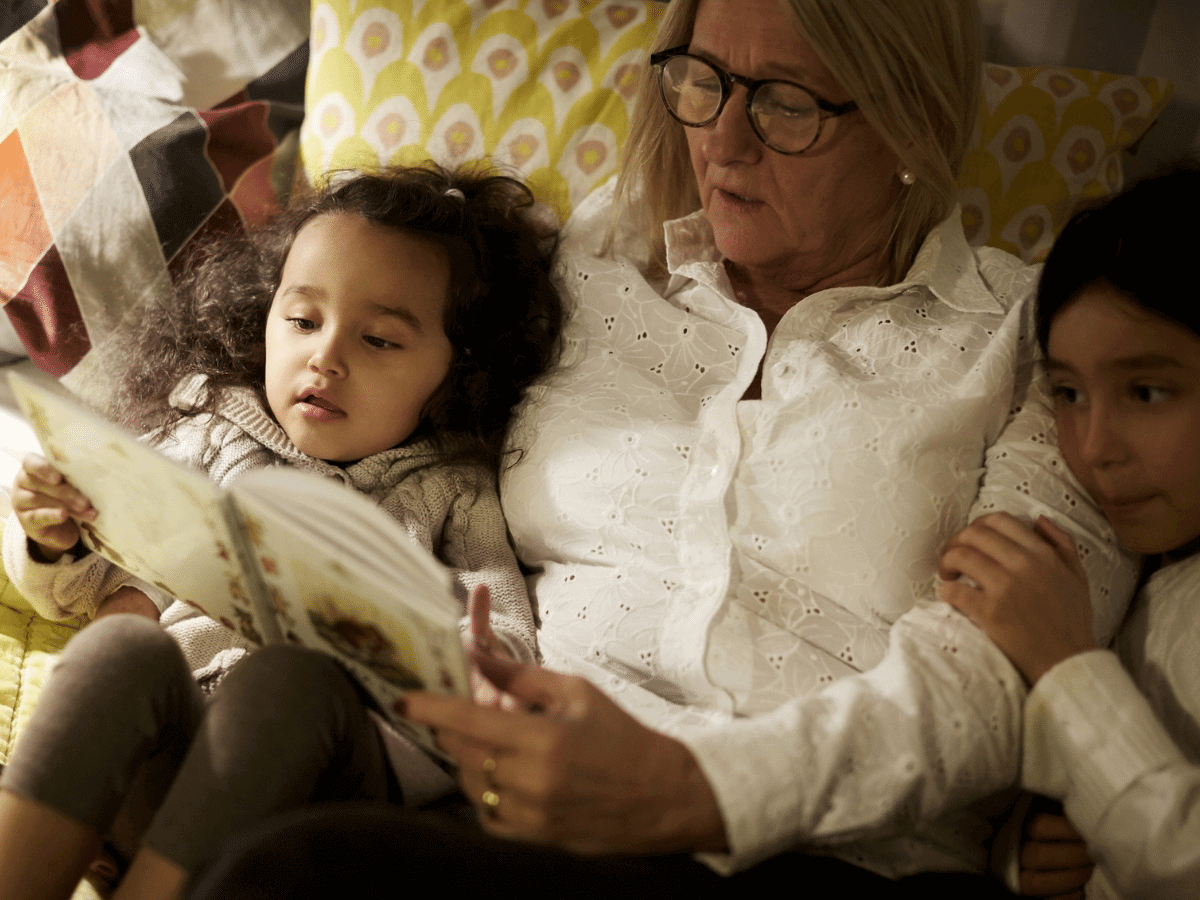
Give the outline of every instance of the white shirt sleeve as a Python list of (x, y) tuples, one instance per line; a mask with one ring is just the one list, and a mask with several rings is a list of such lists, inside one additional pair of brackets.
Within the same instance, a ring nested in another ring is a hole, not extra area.
[(1064, 799), (1065, 812), (1087, 841), (1092, 858), (1105, 869), (1108, 880), (1124, 898), (1200, 898), (1200, 768), (1187, 761), (1113, 652), (1096, 651), (1072, 657), (1045, 673), (1031, 693), (1025, 712), (1025, 750), (1021, 774), (1028, 789)]

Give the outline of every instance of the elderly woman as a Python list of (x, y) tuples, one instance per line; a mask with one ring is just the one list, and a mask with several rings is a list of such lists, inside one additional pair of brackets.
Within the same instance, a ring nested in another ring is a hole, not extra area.
[[(440, 824), (362, 828), (393, 852), (424, 839), (412, 861), (454, 858), (457, 874), (531, 879), (569, 871), (578, 889), (636, 878), (639, 887), (698, 884), (718, 873), (780, 872), (800, 851), (835, 857), (891, 879), (925, 871), (980, 873), (998, 795), (1017, 780), (1024, 682), (1006, 660), (965, 618), (933, 600), (937, 561), (946, 541), (976, 515), (996, 510), (1069, 519), (1092, 585), (1099, 640), (1111, 637), (1133, 579), (1104, 522), (1057, 456), (1045, 388), (1036, 368), (1030, 300), (1036, 273), (1001, 251), (968, 247), (955, 209), (956, 171), (974, 124), (981, 68), (977, 14), (970, 0), (673, 0), (662, 28), (617, 185), (588, 200), (569, 227), (563, 250), (564, 289), (575, 299), (568, 364), (534, 391), (510, 440), (522, 453), (503, 478), (503, 501), (519, 556), (532, 568), (544, 670), (481, 655), (479, 663), (511, 700), (493, 708), (421, 693), (407, 698), (406, 714), (434, 727), (489, 835), (571, 851), (567, 854), (448, 834)], [(302, 834), (335, 832), (326, 816), (284, 830), (308, 853)]]

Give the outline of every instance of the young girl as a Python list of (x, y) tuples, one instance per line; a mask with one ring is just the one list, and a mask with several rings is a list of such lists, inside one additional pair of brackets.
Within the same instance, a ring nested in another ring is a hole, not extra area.
[[(131, 426), (155, 425), (148, 438), (166, 455), (204, 469), (221, 485), (256, 467), (288, 464), (340, 479), (377, 501), (453, 571), (461, 599), (473, 599), (467, 642), (529, 661), (536, 656), (534, 624), (519, 567), (509, 547), (494, 483), (508, 418), (526, 386), (554, 361), (563, 311), (550, 277), (553, 237), (530, 216), (531, 194), (513, 179), (427, 167), (350, 177), (281, 215), (265, 232), (219, 244), (196, 263), (172, 302), (154, 310), (133, 340), (140, 353), (114, 406)], [(82, 631), (66, 649), (0, 785), (0, 897), (68, 896), (107, 833), (133, 851), (146, 834), (117, 897), (171, 896), (186, 874), (214, 856), (219, 841), (240, 827), (310, 800), (385, 799), (417, 802), (452, 781), (387, 728), (381, 743), (360, 690), (328, 656), (290, 646), (264, 648), (232, 668), (247, 648), (228, 631), (176, 600), (162, 617), (173, 637), (138, 616), (106, 616)], [(81, 546), (78, 522), (96, 517), (91, 505), (42, 459), (30, 458), (15, 481), (14, 519), (5, 530), (5, 563), (13, 583), (48, 617), (134, 610), (153, 618), (171, 602)], [(211, 698), (206, 706), (190, 670)]]
[(942, 562), (942, 597), (978, 623), (1018, 667), (1032, 688), (1026, 707), (1023, 781), (1028, 790), (1063, 799), (1066, 814), (1082, 834), (1097, 865), (1087, 897), (1200, 897), (1200, 553), (1200, 313), (1194, 269), (1200, 229), (1194, 216), (1175, 214), (1200, 205), (1200, 166), (1186, 164), (1165, 175), (1143, 180), (1124, 194), (1071, 220), (1047, 260), (1038, 295), (1038, 327), (1057, 401), (1058, 441), (1067, 465), (1104, 511), (1122, 545), (1145, 556), (1142, 587), (1111, 651), (1096, 648), (1085, 576), (1070, 538), (1043, 516), (1032, 527), (1000, 514), (976, 521), (950, 543)]

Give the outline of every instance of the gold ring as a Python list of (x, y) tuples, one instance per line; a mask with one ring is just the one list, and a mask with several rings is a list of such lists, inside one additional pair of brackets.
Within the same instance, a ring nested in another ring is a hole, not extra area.
[(483, 762), (482, 767), (483, 771), (486, 775), (491, 776), (495, 772), (497, 763), (494, 758), (488, 757)]
[(484, 812), (490, 818), (495, 818), (497, 814), (496, 810), (500, 802), (500, 798), (498, 794), (495, 790), (489, 789), (482, 793), (481, 800), (485, 807)]

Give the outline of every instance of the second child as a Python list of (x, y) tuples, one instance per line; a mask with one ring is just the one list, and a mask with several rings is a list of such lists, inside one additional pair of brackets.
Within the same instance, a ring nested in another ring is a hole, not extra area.
[(1087, 898), (1192, 898), (1200, 895), (1200, 552), (1200, 313), (1193, 261), (1200, 234), (1196, 218), (1176, 213), (1200, 205), (1200, 166), (1182, 165), (1173, 171), (1141, 181), (1101, 207), (1083, 212), (1069, 222), (1047, 259), (1038, 294), (1038, 326), (1056, 399), (1058, 441), (1068, 466), (1105, 513), (1122, 545), (1144, 556), (1143, 584), (1110, 651), (1096, 646), (1086, 578), (1070, 536), (1043, 517), (1031, 527), (1005, 514), (981, 518), (952, 540), (942, 561), (942, 597), (977, 622), (1018, 668), (1032, 688), (1026, 705), (1022, 782), (1031, 791), (1059, 799), (1096, 863)]

